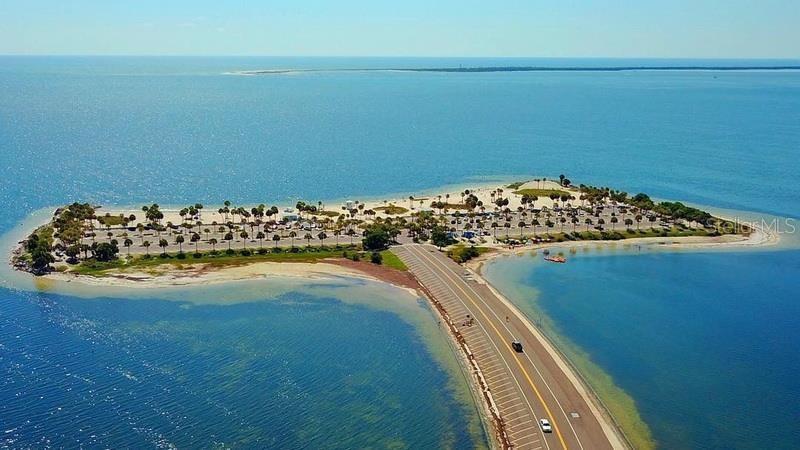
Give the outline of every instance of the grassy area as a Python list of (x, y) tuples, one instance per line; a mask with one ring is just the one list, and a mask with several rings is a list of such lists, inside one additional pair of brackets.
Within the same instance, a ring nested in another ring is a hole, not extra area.
[(449, 257), (458, 263), (464, 263), (491, 250), (486, 247), (467, 246), (463, 244), (459, 244), (450, 248), (447, 252), (447, 256)]
[(520, 195), (535, 196), (539, 198), (548, 198), (551, 194), (562, 195), (571, 195), (567, 191), (555, 189), (545, 189), (527, 188), (513, 191), (514, 194)]
[(71, 267), (69, 271), (74, 273), (101, 277), (109, 274), (109, 271), (145, 271), (164, 264), (170, 264), (178, 267), (196, 264), (203, 264), (218, 268), (236, 266), (257, 262), (316, 262), (329, 258), (342, 257), (344, 251), (356, 251), (361, 248), (357, 245), (344, 245), (337, 247), (295, 247), (295, 250), (279, 248), (279, 252), (266, 248), (264, 253), (255, 252), (248, 254), (243, 254), (241, 250), (235, 250), (232, 255), (224, 251), (195, 253), (191, 252), (185, 252), (182, 257), (179, 253), (168, 253), (166, 257), (161, 254), (135, 256), (128, 259), (123, 257), (109, 262), (100, 262), (90, 259)]
[(389, 215), (397, 215), (407, 213), (409, 209), (391, 204), (387, 206), (382, 206), (374, 208), (377, 211), (382, 212)]
[(510, 184), (506, 186), (507, 189), (516, 190), (520, 188), (524, 183), (525, 185), (525, 181), (518, 181), (520, 182), (515, 182)]
[(341, 213), (334, 211), (330, 211), (327, 210), (323, 211), (317, 211), (312, 215), (319, 216), (334, 217), (338, 217)]
[(465, 204), (461, 203), (443, 203), (443, 207), (440, 209), (455, 210), (467, 210), (471, 211), (473, 208)]
[(382, 265), (399, 270), (404, 271), (408, 270), (407, 266), (402, 262), (402, 260), (390, 250), (385, 250), (381, 252), (382, 258)]
[(104, 216), (98, 216), (97, 219), (102, 225), (107, 226), (116, 226), (123, 225), (127, 223), (127, 219), (121, 216), (106, 215)]

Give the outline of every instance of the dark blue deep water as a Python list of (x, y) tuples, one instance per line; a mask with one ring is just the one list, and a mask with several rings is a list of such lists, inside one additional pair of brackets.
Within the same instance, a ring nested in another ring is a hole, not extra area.
[[(7, 232), (36, 209), (78, 200), (108, 204), (258, 202), (272, 203), (408, 192), (500, 176), (566, 174), (576, 182), (604, 184), (661, 197), (788, 217), (800, 217), (800, 72), (624, 72), (472, 73), (322, 72), (251, 77), (225, 74), (230, 71), (273, 68), (347, 68), (561, 64), (561, 61), (212, 58), (70, 58), (0, 57), (0, 232)], [(477, 441), (468, 433), (472, 412), (449, 393), (450, 377), (424, 349), (412, 327), (390, 312), (292, 293), (273, 301), (209, 305), (151, 299), (84, 299), (0, 288), (0, 434), (9, 446), (121, 447), (227, 445), (242, 447), (354, 446), (469, 447)], [(530, 266), (532, 276), (520, 280), (541, 289), (541, 302), (558, 326), (632, 395), (662, 448), (761, 448), (755, 435), (767, 433), (770, 447), (797, 448), (797, 358), (799, 252), (665, 254), (582, 259), (547, 278), (538, 275), (556, 268)], [(575, 291), (559, 291), (561, 276), (575, 276)], [(571, 61), (569, 65), (618, 64), (594, 61)]]

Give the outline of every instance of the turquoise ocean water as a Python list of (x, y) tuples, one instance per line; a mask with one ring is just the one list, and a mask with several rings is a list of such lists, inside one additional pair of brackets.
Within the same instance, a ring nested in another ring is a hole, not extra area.
[[(800, 72), (544, 72), (463, 74), (337, 71), (261, 76), (230, 75), (232, 71), (275, 68), (374, 68), (513, 65), (618, 65), (620, 61), (365, 59), (0, 57), (0, 165), (2, 169), (0, 231), (8, 232), (38, 209), (80, 199), (105, 204), (259, 202), (267, 203), (404, 193), (501, 177), (566, 174), (580, 183), (607, 184), (660, 197), (794, 218), (800, 217)], [(252, 288), (233, 287), (199, 303), (191, 291), (160, 298), (86, 299), (71, 295), (0, 288), (0, 433), (9, 446), (140, 446), (213, 444), (286, 448), (310, 441), (314, 446), (351, 447), (357, 442), (425, 448), (474, 446), (485, 438), (474, 428), (475, 412), (463, 399), (463, 382), (436, 349), (443, 341), (419, 331), (426, 308), (398, 294), (348, 287), (380, 303), (342, 301), (354, 294), (325, 290), (252, 294)], [(752, 253), (666, 253), (579, 258), (564, 271), (517, 259), (508, 282), (536, 289), (538, 303), (568, 337), (581, 347), (634, 398), (662, 448), (758, 448), (755, 435), (768, 431), (772, 448), (797, 448), (797, 360), (797, 280), (800, 276), (800, 252), (775, 251)], [(393, 298), (413, 304), (412, 312), (396, 312), (382, 305)]]

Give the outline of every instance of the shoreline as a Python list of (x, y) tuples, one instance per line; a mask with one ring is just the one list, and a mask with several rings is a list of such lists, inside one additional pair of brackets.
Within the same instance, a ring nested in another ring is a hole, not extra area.
[[(338, 257), (326, 257), (311, 262), (287, 261), (248, 261), (220, 267), (189, 259), (177, 265), (165, 263), (131, 270), (111, 271), (100, 276), (54, 271), (38, 277), (26, 272), (30, 278), (91, 286), (117, 288), (160, 289), (172, 287), (207, 286), (243, 281), (265, 279), (285, 279), (319, 281), (333, 281), (344, 278), (366, 280), (382, 283), (401, 289), (419, 298), (424, 298), (442, 324), (450, 324), (447, 314), (428, 292), (409, 272), (363, 261), (354, 261)], [(589, 246), (641, 246), (652, 249), (738, 249), (776, 246), (782, 241), (777, 233), (753, 224), (748, 234), (729, 234), (717, 236), (637, 237), (614, 240), (588, 240), (530, 243), (511, 246), (497, 241), (480, 244), (492, 250), (462, 264), (477, 274), (476, 281), (486, 285), (532, 333), (565, 374), (598, 419), (604, 432), (612, 442), (618, 442), (621, 447), (632, 446), (625, 431), (587, 379), (559, 345), (542, 330), (537, 329), (527, 315), (484, 277), (485, 263), (499, 257), (552, 248), (577, 248)], [(458, 330), (448, 325), (447, 341), (455, 355), (468, 386), (490, 447), (508, 447), (508, 441), (486, 384)], [(422, 198), (412, 198), (392, 201), (383, 200), (382, 205), (405, 204), (412, 212), (417, 201), (422, 211)], [(490, 196), (484, 185), (473, 192), (482, 198)], [(365, 203), (370, 207), (378, 208), (382, 202), (375, 199)], [(10, 259), (8, 269), (17, 273), (24, 272), (14, 268)], [(427, 194), (426, 202), (436, 194)], [(170, 215), (177, 212), (170, 210), (163, 210)], [(114, 207), (109, 207), (106, 211), (115, 211)], [(59, 286), (51, 286), (57, 292)]]
[[(530, 317), (516, 304), (487, 279), (484, 269), (488, 263), (496, 259), (541, 250), (556, 248), (582, 248), (592, 246), (613, 247), (619, 245), (628, 247), (639, 246), (649, 250), (659, 249), (674, 250), (701, 250), (706, 249), (723, 250), (752, 249), (779, 245), (781, 240), (779, 234), (771, 232), (755, 225), (752, 232), (747, 236), (733, 235), (710, 237), (693, 236), (668, 238), (658, 237), (647, 237), (618, 240), (552, 242), (515, 246), (499, 246), (466, 262), (462, 265), (475, 273), (474, 280), (483, 284), (500, 299), (538, 340), (556, 362), (590, 406), (608, 436), (614, 436), (630, 448), (635, 448), (625, 428), (617, 420), (606, 402), (570, 357), (544, 329), (537, 328)], [(560, 335), (557, 339), (566, 339)]]

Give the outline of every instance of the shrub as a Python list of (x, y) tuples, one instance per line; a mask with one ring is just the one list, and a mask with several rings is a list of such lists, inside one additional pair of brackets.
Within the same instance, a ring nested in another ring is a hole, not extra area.
[(177, 258), (182, 260), (186, 258), (186, 254), (184, 253), (178, 253)]
[(203, 254), (199, 252), (196, 252), (192, 254), (194, 258), (200, 258), (204, 255)]
[(252, 255), (253, 254), (250, 250), (246, 249), (244, 249), (240, 252), (241, 256), (247, 257)]
[(231, 249), (229, 249), (224, 252), (228, 255), (233, 255), (235, 254), (235, 250)]
[(383, 258), (380, 252), (373, 252), (371, 253), (371, 257), (370, 259), (373, 264), (378, 264), (378, 265), (382, 264), (383, 260)]

